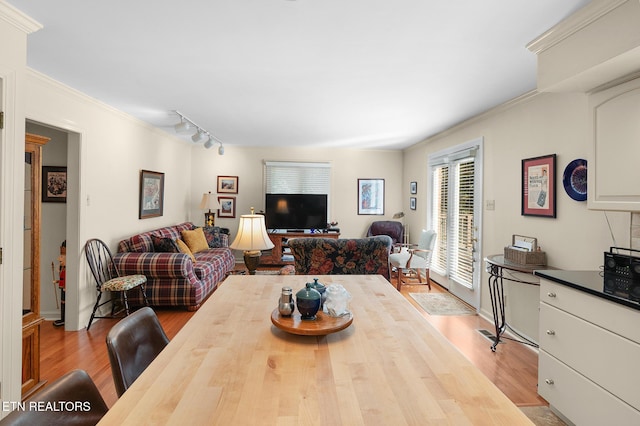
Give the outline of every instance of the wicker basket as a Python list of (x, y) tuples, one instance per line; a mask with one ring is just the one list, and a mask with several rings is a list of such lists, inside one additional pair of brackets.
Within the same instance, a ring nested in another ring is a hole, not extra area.
[(505, 260), (516, 263), (524, 265), (546, 265), (546, 256), (545, 252), (541, 251), (532, 251), (530, 252), (518, 250), (513, 249), (509, 247), (504, 247), (504, 256)]

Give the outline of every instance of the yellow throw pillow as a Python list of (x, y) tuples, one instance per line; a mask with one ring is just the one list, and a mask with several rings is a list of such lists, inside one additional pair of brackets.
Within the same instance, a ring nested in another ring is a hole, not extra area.
[(185, 242), (180, 239), (177, 239), (176, 242), (181, 253), (188, 254), (194, 263), (196, 261), (194, 256), (192, 252), (186, 244)]
[(209, 248), (207, 241), (202, 228), (197, 228), (193, 230), (184, 230), (181, 232), (182, 238), (193, 254), (201, 251), (206, 250)]

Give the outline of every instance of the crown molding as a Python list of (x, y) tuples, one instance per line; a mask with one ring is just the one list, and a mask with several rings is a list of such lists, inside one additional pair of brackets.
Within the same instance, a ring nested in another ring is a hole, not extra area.
[(592, 2), (577, 11), (532, 41), (525, 46), (534, 53), (539, 54), (552, 47), (589, 25), (616, 8), (631, 0), (593, 0)]
[(542, 94), (534, 89), (485, 111), (467, 119), (452, 125), (448, 128), (437, 133), (427, 136), (417, 143), (403, 149), (405, 152), (415, 148), (420, 147), (447, 136), (456, 132), (473, 124), (497, 115), (516, 106), (530, 101)]
[(0, 18), (27, 34), (30, 34), (43, 28), (43, 25), (25, 14), (21, 11), (7, 3), (1, 0), (0, 5)]
[[(144, 128), (148, 130), (184, 143), (184, 140), (165, 130), (133, 116), (116, 108), (52, 78), (34, 69), (27, 67), (26, 72), (27, 76), (60, 93), (65, 96), (85, 104), (90, 105), (105, 112)], [(54, 124), (59, 127), (66, 129), (80, 129), (79, 123), (70, 120), (65, 121), (64, 125), (61, 123), (56, 124), (46, 120), (44, 121), (40, 118), (27, 116), (27, 118), (36, 121), (40, 121), (46, 124)]]

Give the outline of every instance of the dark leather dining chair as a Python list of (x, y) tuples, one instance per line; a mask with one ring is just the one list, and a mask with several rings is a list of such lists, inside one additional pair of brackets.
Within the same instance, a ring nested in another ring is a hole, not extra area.
[[(71, 371), (45, 387), (33, 396), (24, 402), (25, 410), (15, 410), (0, 421), (0, 426), (31, 426), (44, 425), (49, 426), (53, 425), (68, 426), (89, 426), (96, 425), (109, 409), (96, 386), (85, 370), (78, 370)], [(38, 410), (31, 408), (33, 403), (74, 404), (70, 409), (67, 405), (66, 409), (46, 410)]]
[(153, 309), (149, 307), (143, 307), (124, 318), (111, 328), (106, 337), (106, 344), (116, 391), (119, 398), (166, 346), (169, 341)]

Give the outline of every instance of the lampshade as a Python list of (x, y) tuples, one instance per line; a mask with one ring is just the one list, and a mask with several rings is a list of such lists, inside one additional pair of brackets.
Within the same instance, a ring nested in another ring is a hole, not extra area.
[(241, 215), (237, 235), (236, 237), (230, 246), (232, 249), (248, 251), (255, 251), (271, 249), (274, 245), (267, 234), (264, 216), (255, 214), (251, 214), (245, 215)]
[(219, 203), (216, 197), (210, 192), (206, 193), (204, 193), (200, 204), (200, 209), (203, 210), (210, 210), (208, 211), (219, 209), (220, 207)]

